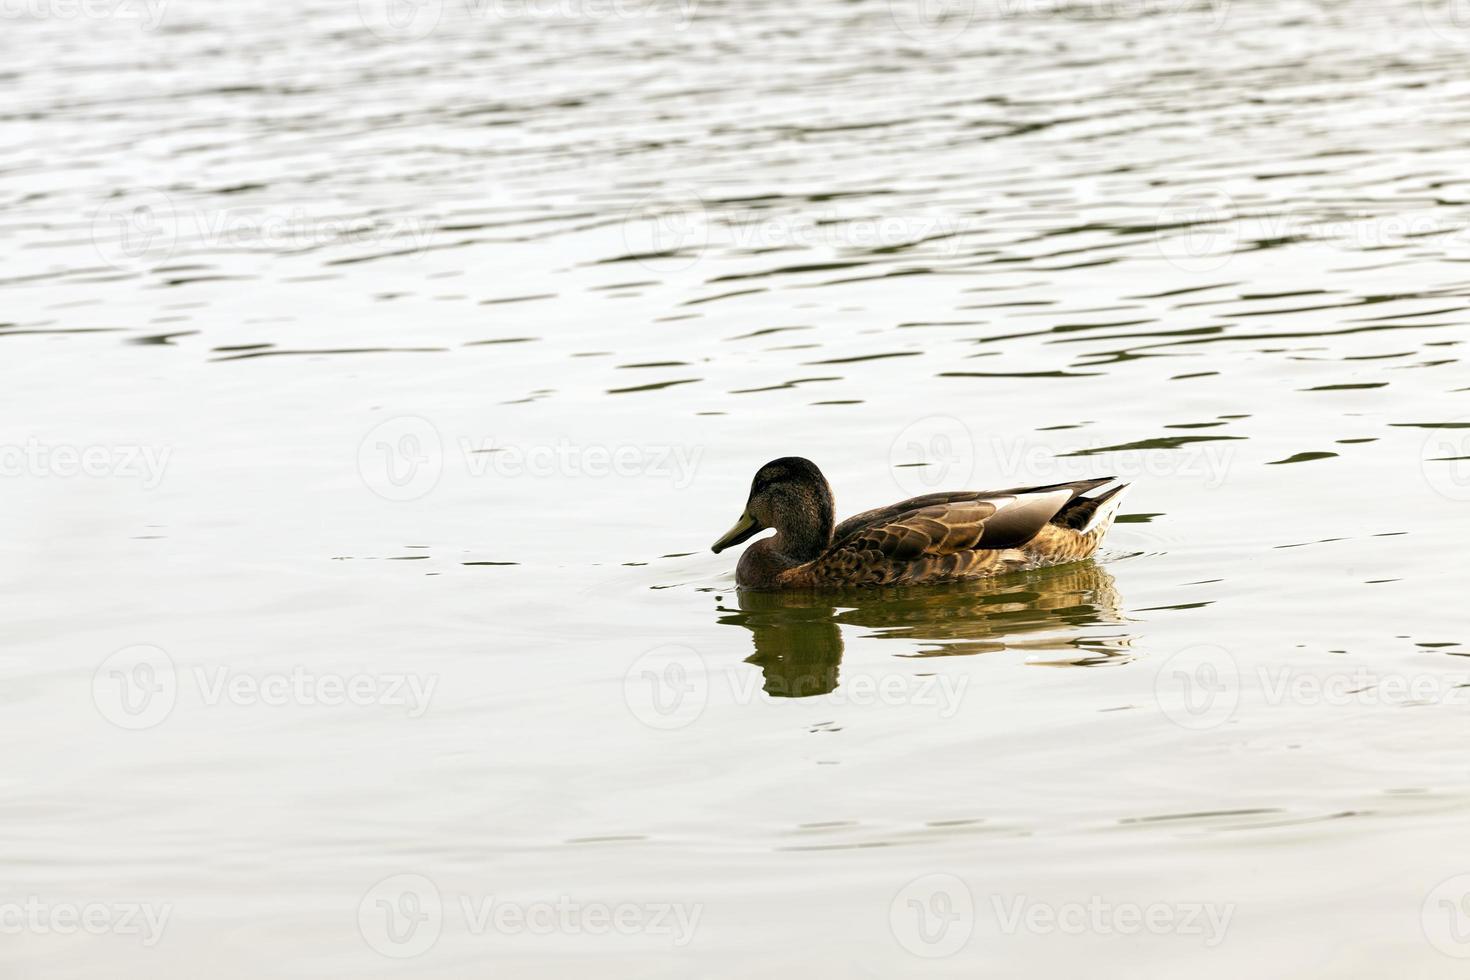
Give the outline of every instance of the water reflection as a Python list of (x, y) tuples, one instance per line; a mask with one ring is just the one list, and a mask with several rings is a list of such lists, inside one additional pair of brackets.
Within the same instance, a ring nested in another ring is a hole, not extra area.
[(764, 677), (763, 690), (772, 697), (804, 697), (829, 693), (837, 687), (843, 648), (838, 612), (831, 595), (766, 592), (740, 592), (735, 595), (740, 609), (733, 611), (722, 605), (720, 610), (731, 614), (720, 618), (720, 622), (738, 624), (752, 631), (755, 653), (745, 661), (760, 667)]
[(1024, 651), (1031, 662), (1059, 666), (1087, 666), (1127, 660), (1131, 640), (1113, 575), (1094, 562), (1087, 561), (982, 583), (811, 593), (740, 592), (719, 602), (720, 623), (742, 626), (751, 632), (755, 651), (746, 661), (762, 668), (765, 692), (772, 697), (805, 697), (830, 693), (837, 688), (843, 649), (842, 626), (866, 628), (866, 636), (910, 640), (906, 657), (967, 655), (1008, 650)]

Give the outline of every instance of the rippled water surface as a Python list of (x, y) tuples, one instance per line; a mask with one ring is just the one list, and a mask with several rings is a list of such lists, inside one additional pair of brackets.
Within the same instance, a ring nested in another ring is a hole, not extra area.
[[(1470, 947), (1470, 636), (1465, 617), (1470, 451), (1470, 76), (1470, 21), (1435, 3), (766, 3), (429, 3), (407, 6), (136, 1), (105, 16), (52, 2), (6, 10), (0, 147), (4, 626), (3, 973), (8, 976), (893, 976), (1461, 976)], [(840, 516), (932, 489), (1002, 487), (1118, 473), (1136, 484), (1099, 560), (972, 586), (795, 597), (737, 593), (733, 553), (710, 555), (761, 462), (792, 453), (815, 459), (833, 483)], [(156, 936), (119, 921), (130, 902), (167, 918)], [(99, 928), (66, 930), (55, 909), (92, 905)]]

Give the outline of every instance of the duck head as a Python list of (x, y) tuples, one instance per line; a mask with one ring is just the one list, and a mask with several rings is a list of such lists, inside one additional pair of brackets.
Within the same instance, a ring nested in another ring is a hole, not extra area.
[(831, 542), (834, 523), (834, 506), (830, 487), (819, 469), (809, 460), (798, 457), (783, 457), (763, 465), (755, 475), (743, 513), (734, 526), (712, 545), (712, 551), (717, 553), (746, 541), (762, 530), (774, 528), (778, 533), (769, 540), (769, 548), (791, 560), (808, 561), (820, 554)]

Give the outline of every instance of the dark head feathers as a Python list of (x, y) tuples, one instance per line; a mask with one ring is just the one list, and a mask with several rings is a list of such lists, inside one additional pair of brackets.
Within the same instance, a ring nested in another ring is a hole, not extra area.
[(782, 457), (767, 463), (759, 469), (752, 481), (751, 495), (754, 496), (771, 485), (784, 482), (803, 484), (825, 486), (827, 482), (818, 467), (809, 460), (801, 457)]

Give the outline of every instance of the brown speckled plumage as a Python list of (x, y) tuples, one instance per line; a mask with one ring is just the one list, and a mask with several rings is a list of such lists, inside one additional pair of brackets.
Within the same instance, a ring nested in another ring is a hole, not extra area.
[(1122, 485), (1090, 498), (1081, 495), (1113, 481), (1105, 479), (997, 491), (930, 494), (859, 514), (833, 527), (831, 492), (819, 470), (807, 460), (788, 456), (765, 465), (756, 475), (742, 520), (713, 548), (716, 552), (745, 540), (762, 529), (774, 527), (778, 533), (748, 547), (737, 566), (737, 584), (751, 588), (801, 589), (934, 583), (960, 581), (1078, 560), (1094, 554), (1116, 513)]

